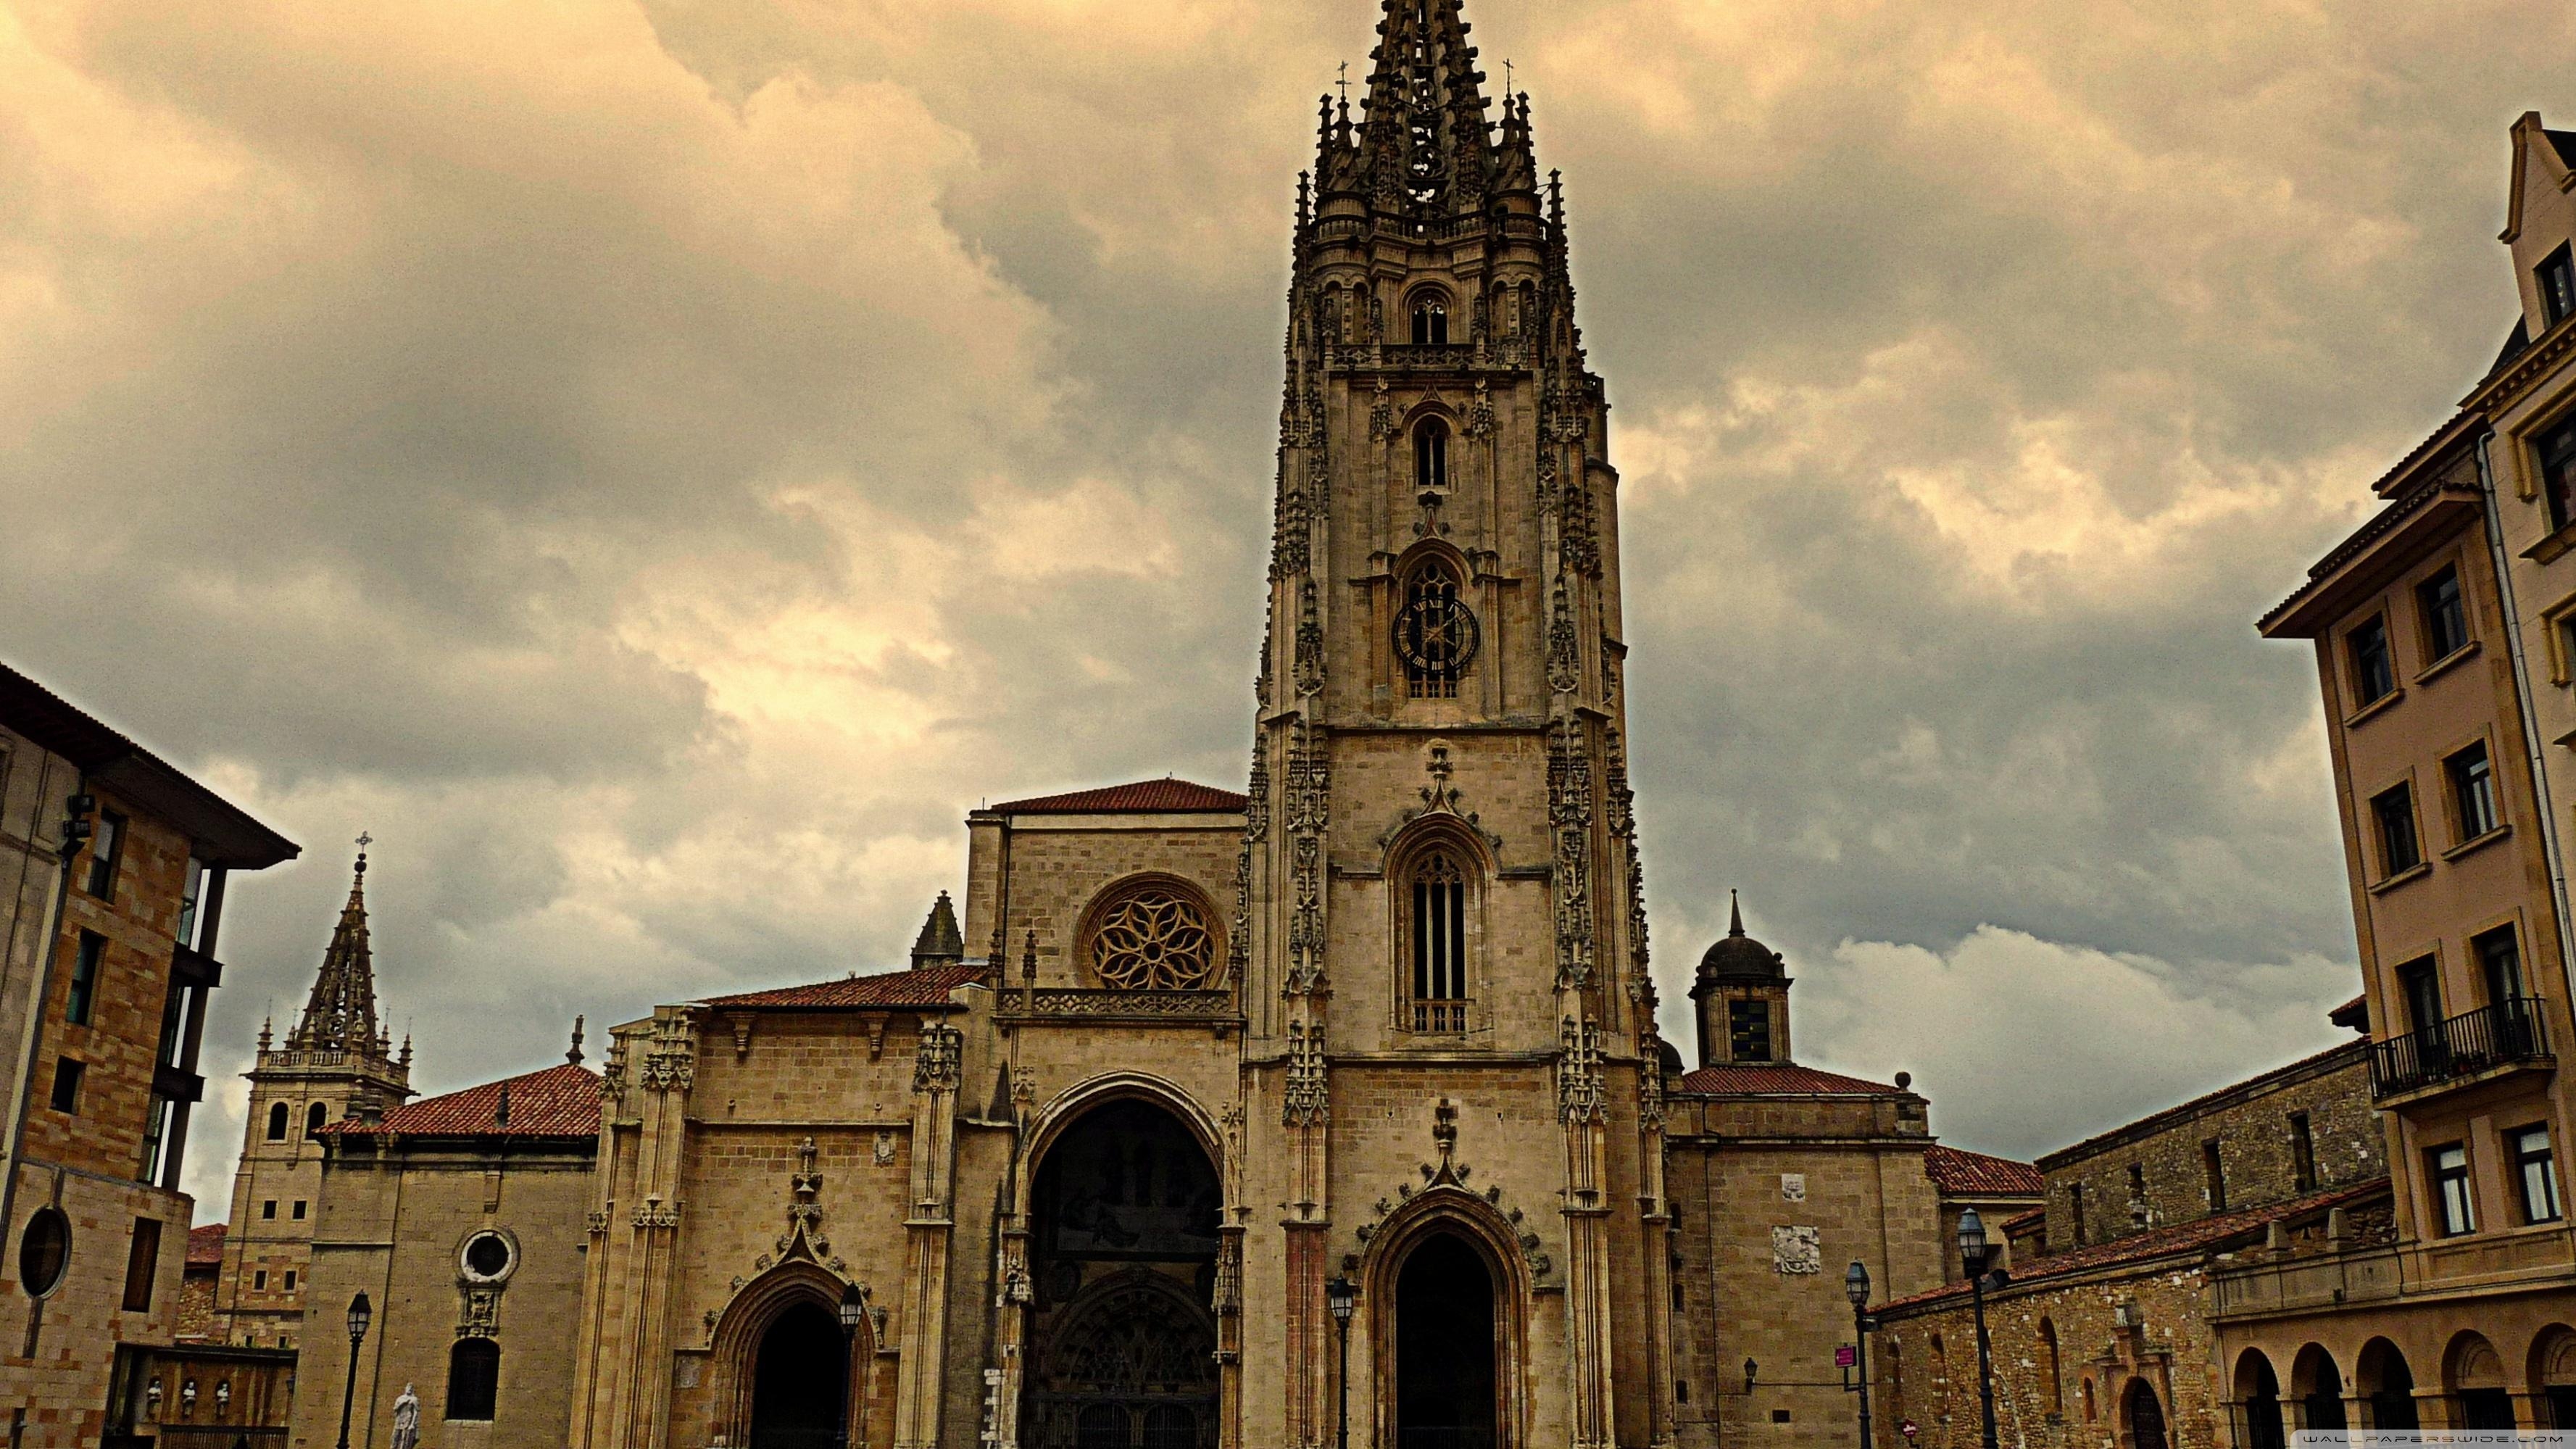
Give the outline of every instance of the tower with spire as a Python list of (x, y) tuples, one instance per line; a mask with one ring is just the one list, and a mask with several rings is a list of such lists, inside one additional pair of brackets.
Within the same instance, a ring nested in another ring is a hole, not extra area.
[(396, 1048), (379, 1018), (365, 896), (368, 838), (361, 836), (348, 897), (333, 928), (305, 1006), (282, 1038), (264, 1022), (252, 1071), (243, 1149), (237, 1169), (222, 1267), (216, 1284), (214, 1330), (228, 1344), (292, 1348), (301, 1336), (305, 1287), (322, 1184), (321, 1127), (344, 1117), (372, 1118), (410, 1098), (411, 1043)]
[(1360, 113), (1324, 98), (1313, 169), (1299, 180), (1278, 452), (1268, 636), (1262, 660), (1238, 930), (1256, 1123), (1281, 1139), (1258, 1158), (1278, 1168), (1247, 1200), (1281, 1203), (1288, 1360), (1276, 1403), (1246, 1403), (1269, 1443), (1331, 1440), (1334, 1340), (1323, 1287), (1354, 1255), (1350, 1227), (1393, 1183), (1363, 1101), (1444, 1098), (1460, 1113), (1458, 1152), (1511, 1170), (1510, 1190), (1561, 1201), (1531, 1259), (1549, 1321), (1520, 1327), (1563, 1347), (1566, 1393), (1523, 1429), (1580, 1448), (1668, 1439), (1660, 1066), (1625, 749), (1618, 475), (1608, 459), (1608, 406), (1577, 329), (1563, 190), (1536, 162), (1530, 98), (1506, 92), (1496, 119), (1458, 0), (1385, 0)]

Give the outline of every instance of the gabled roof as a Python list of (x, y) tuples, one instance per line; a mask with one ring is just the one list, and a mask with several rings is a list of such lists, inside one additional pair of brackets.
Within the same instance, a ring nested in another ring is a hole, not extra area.
[[(380, 1121), (344, 1120), (324, 1125), (324, 1136), (416, 1136), (570, 1140), (597, 1137), (600, 1119), (600, 1077), (583, 1066), (564, 1064), (396, 1107), (385, 1113)], [(506, 1094), (506, 1122), (501, 1112)]]
[(1784, 1063), (1706, 1066), (1683, 1075), (1678, 1089), (1685, 1094), (1712, 1095), (1901, 1096), (1907, 1089)]
[[(2123, 1266), (2161, 1258), (2216, 1250), (2235, 1240), (2259, 1234), (2271, 1223), (2389, 1194), (2389, 1180), (2383, 1177), (2366, 1183), (2135, 1233), (2121, 1238), (2016, 1262), (2009, 1272), (2010, 1286), (2016, 1288), (2084, 1271)], [(1910, 1307), (1967, 1295), (1969, 1286), (1964, 1279), (1882, 1304), (1879, 1311)]]
[(864, 976), (855, 975), (811, 984), (707, 998), (699, 1004), (717, 1008), (788, 1009), (923, 1009), (950, 1006), (949, 994), (954, 988), (982, 978), (984, 967), (960, 962), (943, 962), (908, 970)]
[(299, 847), (138, 744), (15, 670), (0, 664), (0, 723), (75, 764), (98, 784), (188, 834), (200, 861), (229, 868), (259, 869), (296, 857)]
[(1167, 777), (1108, 787), (1008, 801), (989, 807), (992, 812), (1004, 814), (1181, 813), (1240, 813), (1248, 806), (1248, 797), (1242, 794)]
[(188, 1238), (185, 1262), (191, 1267), (219, 1264), (222, 1258), (228, 1231), (227, 1224), (218, 1223), (191, 1228)]
[(1946, 1194), (1972, 1196), (2040, 1196), (2045, 1190), (2045, 1178), (2033, 1164), (1935, 1144), (1925, 1151), (1925, 1169), (1936, 1187)]
[(2046, 1207), (2038, 1207), (2017, 1214), (2004, 1220), (2000, 1225), (2000, 1230), (2008, 1237), (2039, 1226), (2043, 1223), (2046, 1216)]

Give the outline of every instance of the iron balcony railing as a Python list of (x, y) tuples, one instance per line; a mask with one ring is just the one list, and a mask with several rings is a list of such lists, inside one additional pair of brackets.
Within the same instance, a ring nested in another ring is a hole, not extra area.
[(2550, 1053), (2539, 1001), (2515, 996), (2372, 1045), (2371, 1059), (2372, 1092), (2377, 1099), (2478, 1074), (2496, 1066), (2544, 1058)]

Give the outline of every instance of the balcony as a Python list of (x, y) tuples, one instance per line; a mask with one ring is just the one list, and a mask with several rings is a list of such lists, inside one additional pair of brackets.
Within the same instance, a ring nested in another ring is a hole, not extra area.
[(1470, 1030), (1470, 1002), (1463, 999), (1426, 1000), (1412, 1002), (1412, 1029), (1418, 1033), (1461, 1033)]
[(2371, 1046), (2370, 1069), (2373, 1099), (2383, 1103), (2487, 1078), (2522, 1065), (2549, 1065), (2552, 1061), (2539, 1001), (2516, 996)]

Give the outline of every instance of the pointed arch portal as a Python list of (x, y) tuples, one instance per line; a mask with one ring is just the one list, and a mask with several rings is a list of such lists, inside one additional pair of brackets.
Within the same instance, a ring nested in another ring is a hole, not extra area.
[(1218, 1441), (1217, 1327), (1212, 1306), (1222, 1194), (1215, 1169), (1195, 1132), (1159, 1103), (1125, 1096), (1084, 1111), (1045, 1147), (1031, 1192), (1032, 1305), (1020, 1442), (1029, 1449), (1213, 1449)]
[(835, 1315), (814, 1302), (798, 1302), (777, 1316), (759, 1341), (751, 1400), (750, 1449), (830, 1449), (834, 1442), (834, 1420), (842, 1405), (847, 1367), (845, 1341)]
[(1489, 1449), (1495, 1442), (1498, 1343), (1494, 1280), (1481, 1254), (1465, 1240), (1448, 1232), (1435, 1232), (1423, 1238), (1405, 1258), (1397, 1276), (1394, 1328), (1396, 1449)]

